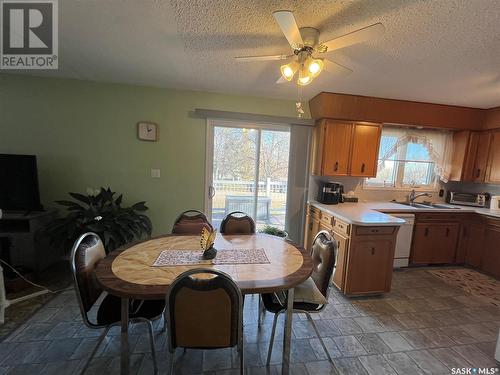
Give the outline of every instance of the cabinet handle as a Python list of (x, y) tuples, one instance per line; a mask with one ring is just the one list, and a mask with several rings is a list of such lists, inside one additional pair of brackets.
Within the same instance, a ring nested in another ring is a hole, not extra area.
[(464, 226), (463, 229), (463, 237), (467, 238), (468, 236), (467, 229), (468, 228)]
[(372, 250), (372, 255), (376, 254), (375, 253), (375, 249), (373, 246), (371, 250)]
[(338, 171), (339, 162), (338, 161), (335, 163), (334, 170), (334, 171)]
[(361, 173), (364, 173), (365, 169), (365, 163), (362, 163), (361, 168)]
[(476, 172), (476, 177), (479, 178), (480, 177), (480, 173), (481, 169), (479, 167)]
[(449, 237), (450, 229), (448, 228), (446, 228), (446, 237)]
[(312, 230), (313, 228), (313, 222), (310, 222), (309, 226), (309, 230)]
[(429, 233), (429, 228), (425, 228), (424, 236), (425, 235), (427, 237)]

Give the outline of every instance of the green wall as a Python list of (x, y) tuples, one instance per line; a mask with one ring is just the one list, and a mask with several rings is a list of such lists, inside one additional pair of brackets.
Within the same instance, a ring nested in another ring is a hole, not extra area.
[[(168, 232), (176, 215), (183, 210), (190, 208), (203, 209), (204, 199), (205, 137), (205, 120), (193, 117), (189, 114), (196, 108), (232, 111), (284, 116), (296, 116), (294, 102), (247, 96), (227, 95), (204, 92), (182, 91), (138, 86), (5, 74), (0, 74), (0, 153), (36, 154), (38, 158), (40, 189), (43, 204), (47, 207), (55, 207), (53, 200), (66, 198), (67, 191), (85, 192), (87, 187), (109, 186), (116, 191), (124, 193), (125, 204), (145, 199), (150, 209), (148, 213), (153, 222), (155, 234)], [(140, 141), (136, 137), (136, 123), (141, 120), (157, 122), (160, 127), (160, 139), (157, 143)], [(161, 168), (161, 178), (150, 178), (150, 168)]]

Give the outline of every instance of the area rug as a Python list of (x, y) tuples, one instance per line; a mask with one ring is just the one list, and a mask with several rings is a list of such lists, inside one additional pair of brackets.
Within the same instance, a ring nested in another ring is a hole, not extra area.
[(500, 307), (500, 281), (474, 270), (470, 269), (461, 268), (459, 269), (428, 270), (428, 272), (438, 277), (447, 283), (463, 290), (475, 296), (480, 297), (487, 303)]

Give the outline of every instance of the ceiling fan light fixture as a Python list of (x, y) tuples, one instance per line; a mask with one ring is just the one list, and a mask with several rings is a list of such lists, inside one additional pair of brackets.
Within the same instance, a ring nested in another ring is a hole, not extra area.
[(321, 72), (324, 66), (323, 60), (321, 59), (312, 59), (309, 64), (308, 67), (308, 72), (314, 77), (318, 76)]
[(301, 67), (303, 68), (299, 71), (299, 76), (297, 82), (298, 85), (303, 86), (307, 85), (311, 83), (313, 78), (312, 75), (308, 73), (308, 71), (305, 67)]
[(287, 81), (291, 81), (293, 78), (299, 67), (299, 64), (295, 61), (292, 62), (281, 66), (280, 69), (283, 78), (287, 80)]

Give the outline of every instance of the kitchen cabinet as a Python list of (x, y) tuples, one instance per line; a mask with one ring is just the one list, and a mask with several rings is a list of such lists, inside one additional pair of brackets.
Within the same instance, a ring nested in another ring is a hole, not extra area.
[(357, 238), (353, 240), (348, 256), (344, 290), (346, 295), (378, 294), (389, 291), (392, 279), (395, 239), (390, 236), (368, 236), (365, 238)]
[(311, 209), (307, 210), (309, 218), (306, 222), (306, 234), (305, 246), (308, 246), (311, 236), (314, 231), (325, 230), (329, 232), (337, 244), (337, 250), (335, 270), (332, 276), (332, 283), (346, 295), (360, 295), (379, 294), (391, 291), (392, 270), (396, 238), (399, 227), (358, 226), (349, 224), (324, 211), (319, 209), (318, 230), (316, 230)]
[(500, 184), (500, 131), (496, 131), (491, 134), (491, 141), (489, 149), (488, 163), (487, 170), (486, 178), (486, 182), (491, 183)]
[(485, 181), (486, 171), (489, 153), (490, 148), (491, 134), (488, 132), (482, 132), (480, 133), (473, 133), (473, 138), (477, 138), (477, 149), (474, 160), (474, 165), (472, 171), (472, 182), (476, 182), (480, 183)]
[(347, 176), (349, 171), (349, 159), (352, 134), (352, 124), (348, 123), (333, 123), (327, 120), (324, 125), (324, 139), (322, 167), (321, 175), (326, 175)]
[(337, 242), (337, 253), (335, 269), (334, 273), (332, 277), (332, 282), (338, 289), (342, 290), (343, 288), (345, 277), (345, 269), (349, 244), (349, 238), (338, 233), (332, 231), (331, 233), (333, 237)]
[[(489, 165), (493, 165), (491, 162), (494, 149), (490, 146), (492, 139), (492, 134), (488, 132), (460, 131), (455, 133), (453, 137), (453, 142), (454, 148), (451, 165), (450, 181), (457, 181), (472, 182), (481, 183), (487, 181), (490, 176), (486, 173), (490, 170)], [(499, 177), (494, 173), (494, 178), (498, 177), (500, 182), (500, 171), (498, 171)], [(495, 168), (494, 172), (498, 172)]]
[(457, 244), (459, 236), (460, 226), (460, 216), (453, 214), (422, 214), (416, 216), (416, 223), (414, 229), (410, 258), (410, 264), (414, 265), (425, 264), (456, 263), (456, 258)]
[(486, 220), (486, 225), (484, 235), (484, 248), (482, 253), (481, 262), (481, 269), (487, 273), (497, 278), (500, 278), (500, 220), (490, 219), (492, 220)]
[(377, 172), (377, 168), (378, 154), (381, 135), (381, 127), (377, 125), (354, 124), (353, 129), (353, 136), (351, 158), (350, 176), (363, 177), (375, 177)]
[(328, 176), (342, 176), (375, 177), (376, 173), (379, 146), (381, 134), (381, 126), (378, 124), (338, 121), (325, 119), (318, 122), (315, 128), (314, 132), (312, 152), (312, 168), (313, 174)]
[(304, 247), (310, 254), (312, 250), (312, 243), (316, 235), (320, 229), (320, 214), (321, 214), (320, 210), (313, 206), (309, 205), (308, 204), (306, 212), (306, 217), (304, 241)]
[(457, 263), (463, 263), (478, 268), (481, 266), (484, 239), (485, 225), (483, 221), (479, 215), (477, 215), (472, 218), (465, 221), (462, 226), (462, 235), (459, 242), (459, 249), (456, 253), (460, 255), (457, 260)]

